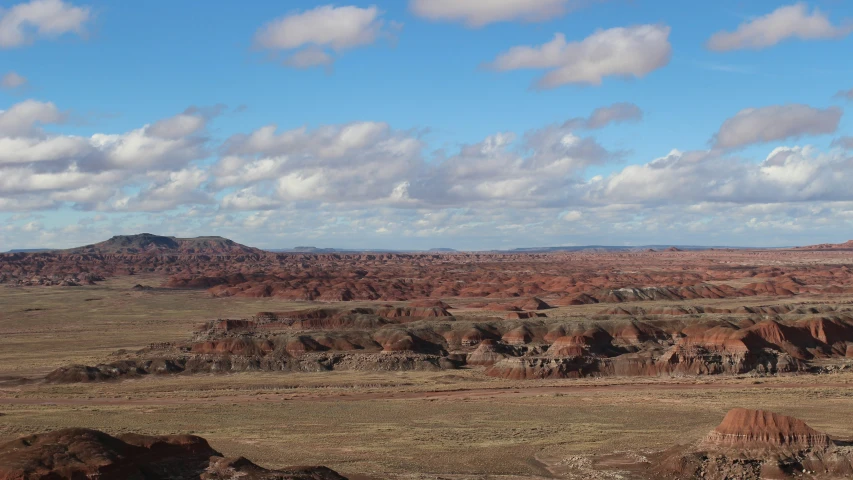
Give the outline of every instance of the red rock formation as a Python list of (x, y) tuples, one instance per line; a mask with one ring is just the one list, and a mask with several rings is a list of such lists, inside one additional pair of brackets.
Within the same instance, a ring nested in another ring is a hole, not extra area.
[(519, 305), (519, 308), (523, 310), (543, 310), (552, 308), (549, 304), (540, 299), (536, 297), (532, 297), (525, 302)]
[(508, 357), (508, 355), (504, 353), (504, 350), (495, 340), (487, 339), (480, 342), (475, 350), (467, 355), (467, 364), (473, 366), (491, 366), (499, 361)]
[(550, 357), (579, 357), (585, 355), (589, 350), (590, 338), (580, 335), (573, 335), (571, 336), (564, 336), (557, 339), (548, 349), (547, 354)]
[(816, 431), (802, 421), (795, 418), (760, 410), (752, 410), (741, 408), (735, 408), (728, 412), (721, 424), (714, 429), (705, 439), (708, 444), (720, 447), (727, 447), (748, 448), (770, 446), (803, 449), (815, 447), (826, 447), (830, 445), (830, 440), (827, 435)]
[(508, 345), (523, 345), (528, 343), (532, 340), (533, 336), (528, 328), (523, 325), (509, 331), (502, 336), (501, 340)]
[(387, 318), (395, 318), (418, 319), (428, 318), (449, 317), (453, 316), (449, 312), (442, 307), (434, 306), (432, 307), (391, 307), (380, 309), (376, 312), (379, 316)]
[(826, 435), (816, 431), (800, 420), (766, 411), (737, 408), (730, 411), (721, 424), (717, 427), (703, 440), (693, 445), (675, 447), (652, 456), (647, 478), (664, 478), (678, 480), (710, 480), (733, 479), (748, 480), (808, 478), (818, 480), (832, 480), (853, 477), (853, 450), (849, 446), (836, 444)]
[(438, 308), (446, 310), (452, 308), (451, 306), (444, 302), (440, 300), (434, 299), (420, 299), (408, 303), (408, 306), (412, 307), (429, 308)]
[(506, 314), (505, 319), (510, 320), (515, 320), (535, 318), (544, 318), (548, 316), (543, 313), (536, 312), (530, 311), (525, 312), (510, 312)]

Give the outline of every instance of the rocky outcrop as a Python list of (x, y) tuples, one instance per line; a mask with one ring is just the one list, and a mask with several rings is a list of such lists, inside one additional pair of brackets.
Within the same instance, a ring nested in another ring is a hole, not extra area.
[(844, 444), (837, 444), (826, 435), (816, 431), (800, 420), (771, 412), (738, 408), (729, 412), (721, 424), (717, 427), (703, 440), (692, 445), (675, 447), (653, 457), (649, 470), (648, 478), (687, 480), (691, 479), (708, 480), (738, 479), (747, 480), (808, 478), (818, 480), (849, 478), (853, 477), (853, 448)]
[(538, 310), (544, 310), (552, 308), (552, 306), (540, 299), (536, 297), (532, 297), (525, 302), (518, 306), (523, 310), (533, 311)]
[(816, 431), (799, 419), (761, 410), (752, 410), (741, 408), (737, 408), (728, 412), (721, 424), (714, 429), (704, 440), (707, 445), (722, 448), (737, 448), (746, 449), (750, 448), (779, 447), (801, 450), (817, 447), (828, 447), (831, 442), (827, 435)]
[(274, 471), (263, 469), (245, 459), (225, 459), (202, 438), (189, 435), (176, 435), (156, 437), (131, 434), (114, 437), (96, 430), (74, 428), (23, 437), (0, 446), (0, 480), (47, 480), (96, 478), (111, 479), (224, 480), (238, 478), (249, 480), (347, 480), (335, 472), (323, 467), (297, 467)]
[(449, 317), (453, 316), (444, 308), (439, 306), (427, 307), (413, 307), (392, 307), (382, 308), (377, 311), (378, 315), (385, 318), (395, 319), (399, 318), (412, 319), (421, 319), (428, 318)]
[(484, 367), (487, 375), (514, 379), (598, 376), (683, 376), (751, 373), (765, 375), (849, 368), (853, 350), (853, 316), (846, 314), (763, 319), (759, 316), (726, 320), (701, 320), (676, 318), (575, 321), (540, 318), (461, 320), (451, 316), (406, 316), (415, 313), (440, 314), (439, 306), (390, 308), (327, 308), (285, 312), (263, 312), (246, 319), (218, 319), (204, 323), (187, 342), (152, 345), (135, 353), (125, 353), (104, 363), (92, 366), (74, 365), (57, 369), (46, 377), (50, 382), (76, 382), (99, 381), (144, 375), (207, 372), (270, 371), (292, 372), (352, 369), (400, 370), (457, 368), (465, 364)]

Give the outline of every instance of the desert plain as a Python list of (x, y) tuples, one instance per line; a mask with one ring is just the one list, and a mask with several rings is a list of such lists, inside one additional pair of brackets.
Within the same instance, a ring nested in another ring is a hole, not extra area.
[[(226, 457), (244, 457), (267, 468), (321, 464), (350, 479), (422, 479), (669, 478), (655, 464), (664, 452), (701, 443), (733, 408), (748, 408), (797, 418), (845, 448), (853, 430), (853, 243), (775, 250), (598, 250), (542, 253), (274, 254), (219, 240), (190, 241), (125, 237), (71, 251), (0, 255), (0, 442), (70, 428), (94, 429), (113, 435), (198, 435)], [(780, 478), (845, 478), (845, 469), (810, 470), (802, 463), (779, 469)], [(702, 470), (701, 474), (677, 472), (670, 478), (771, 478)], [(819, 447), (800, 434), (782, 434), (780, 445), (802, 440), (801, 450)]]

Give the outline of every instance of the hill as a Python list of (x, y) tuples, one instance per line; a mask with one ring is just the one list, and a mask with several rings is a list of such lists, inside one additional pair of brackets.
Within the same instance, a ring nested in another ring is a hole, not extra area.
[(838, 250), (853, 249), (853, 239), (844, 243), (838, 244), (821, 244), (808, 246), (798, 247), (794, 247), (797, 249), (820, 250)]
[(229, 239), (217, 236), (206, 236), (191, 238), (180, 238), (143, 233), (134, 235), (117, 235), (103, 242), (60, 251), (61, 253), (80, 254), (162, 254), (215, 255), (261, 254), (265, 251), (237, 243)]

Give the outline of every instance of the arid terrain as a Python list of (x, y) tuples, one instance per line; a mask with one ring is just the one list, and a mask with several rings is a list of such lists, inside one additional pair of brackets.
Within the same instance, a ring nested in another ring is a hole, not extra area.
[[(601, 250), (543, 253), (270, 253), (216, 237), (177, 239), (150, 235), (122, 237), (68, 251), (0, 254), (0, 443), (39, 434), (26, 442), (34, 460), (46, 455), (39, 445), (83, 445), (96, 459), (113, 455), (122, 460), (97, 468), (130, 468), (145, 473), (175, 464), (200, 466), (185, 478), (315, 478), (386, 479), (847, 478), (853, 458), (847, 444), (853, 429), (853, 243), (775, 250)], [(171, 453), (152, 457), (140, 436), (183, 435), (160, 440)], [(321, 465), (336, 471), (293, 469), (292, 465)], [(19, 472), (0, 470), (0, 478), (26, 478)]]

